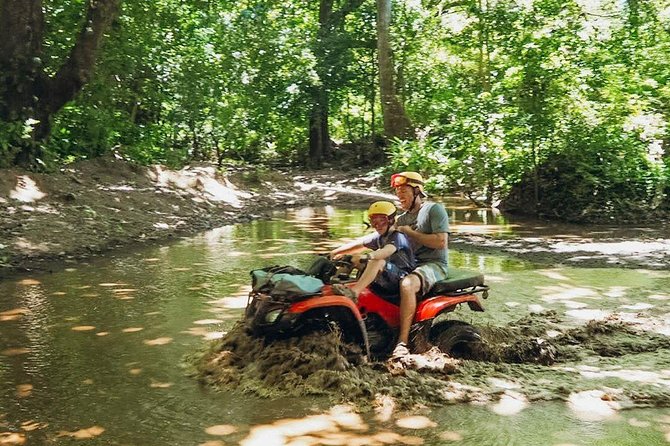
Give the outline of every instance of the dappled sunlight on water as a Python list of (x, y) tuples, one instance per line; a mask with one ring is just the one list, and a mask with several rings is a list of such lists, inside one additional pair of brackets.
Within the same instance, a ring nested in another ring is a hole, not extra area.
[[(362, 416), (346, 406), (335, 406), (324, 414), (310, 415), (297, 419), (288, 418), (275, 421), (269, 424), (257, 425), (250, 428), (248, 435), (238, 443), (242, 446), (260, 446), (275, 445), (279, 446), (298, 445), (339, 445), (380, 446), (388, 444), (409, 445), (423, 445), (426, 440), (412, 434), (422, 430), (434, 430), (438, 425), (425, 416), (408, 416), (395, 419), (395, 428), (391, 427), (386, 429), (381, 426), (372, 426), (365, 421)], [(210, 427), (210, 435), (229, 435), (235, 431), (224, 425), (223, 433), (213, 433)]]
[(568, 399), (568, 405), (575, 415), (580, 419), (586, 421), (599, 421), (615, 417), (622, 407), (620, 402), (612, 400), (612, 396), (601, 390), (590, 390), (571, 394)]
[(526, 397), (522, 394), (509, 390), (505, 390), (499, 401), (491, 407), (491, 410), (498, 415), (514, 415), (520, 412), (527, 407), (529, 403)]
[(592, 320), (601, 321), (606, 319), (611, 316), (612, 313), (607, 311), (594, 309), (577, 309), (566, 311), (566, 314), (576, 319), (584, 321), (588, 321)]
[(586, 378), (595, 379), (609, 377), (615, 377), (625, 381), (630, 381), (648, 383), (658, 384), (663, 386), (670, 387), (670, 369), (661, 370), (658, 372), (646, 370), (621, 369), (617, 370), (602, 370), (596, 367), (590, 366), (582, 366), (578, 368), (581, 375)]
[(640, 254), (658, 252), (670, 251), (670, 240), (664, 240), (662, 241), (633, 241), (611, 242), (592, 242), (586, 245), (582, 243), (576, 244), (572, 244), (568, 242), (553, 243), (552, 248), (558, 252), (594, 252), (609, 255), (618, 253), (631, 254)]

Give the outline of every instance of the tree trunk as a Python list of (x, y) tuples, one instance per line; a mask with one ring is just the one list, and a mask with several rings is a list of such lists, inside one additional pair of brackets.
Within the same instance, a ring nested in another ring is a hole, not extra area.
[(327, 44), (331, 31), (331, 18), (333, 6), (333, 0), (319, 0), (319, 28), (314, 48), (314, 52), (317, 62), (316, 70), (319, 75), (319, 83), (313, 87), (312, 100), (312, 107), (309, 122), (309, 157), (307, 161), (308, 167), (312, 168), (321, 167), (324, 159), (329, 156), (329, 148), (330, 139), (328, 127), (329, 112), (328, 107), (328, 92), (327, 88), (329, 68), (326, 61), (329, 49)]
[(330, 138), (328, 124), (328, 115), (327, 104), (317, 101), (312, 107), (310, 118), (309, 137), (309, 152), (308, 167), (313, 168), (321, 167), (323, 162), (330, 154)]
[(360, 6), (363, 0), (346, 0), (338, 10), (333, 9), (334, 0), (319, 0), (319, 28), (314, 46), (314, 53), (316, 60), (316, 70), (319, 76), (319, 83), (312, 88), (312, 107), (309, 120), (309, 157), (306, 164), (312, 168), (321, 166), (324, 160), (332, 157), (329, 129), (329, 104), (330, 72), (337, 68), (330, 65), (328, 61), (328, 52), (333, 50), (331, 43), (335, 31), (347, 15)]
[(491, 90), (490, 58), (489, 45), (490, 45), (488, 23), (488, 0), (479, 0), (478, 9), (478, 36), (479, 40), (478, 57), (478, 74), (481, 87), (483, 92), (490, 92)]
[[(490, 93), (491, 89), (490, 56), (490, 46), (488, 16), (488, 0), (479, 0), (478, 5), (478, 38), (479, 42), (478, 49), (478, 76), (480, 87), (482, 92)], [(488, 179), (486, 188), (485, 205), (492, 206), (495, 189), (494, 180), (495, 174), (490, 171), (493, 169), (489, 158), (483, 153), (484, 170)], [(486, 118), (482, 123), (482, 130), (488, 144), (491, 144), (491, 136), (489, 128), (489, 120), (490, 116), (489, 109), (487, 106), (486, 111)]]
[(42, 0), (0, 0), (0, 119), (9, 122), (24, 122), (29, 119), (37, 121), (30, 140), (22, 143), (14, 164), (31, 165), (42, 156), (39, 144), (47, 139), (50, 133), (51, 119), (67, 102), (71, 101), (90, 79), (94, 68), (99, 46), (105, 31), (119, 13), (121, 0), (89, 0), (86, 17), (75, 43), (68, 57), (52, 78), (44, 72), (42, 60), (42, 44), (44, 36), (44, 20)]
[(626, 0), (627, 12), (627, 23), (631, 30), (631, 37), (636, 38), (638, 33), (638, 29), (640, 25), (640, 6), (638, 0)]
[(390, 29), (391, 15), (391, 0), (376, 0), (377, 8), (377, 46), (379, 69), (380, 94), (385, 136), (389, 138), (408, 138), (413, 136), (412, 125), (396, 93)]
[(41, 67), (42, 39), (44, 24), (41, 0), (0, 0), (0, 71), (0, 92), (2, 96), (0, 102), (0, 119), (7, 121), (14, 121), (22, 118), (25, 110), (32, 110), (37, 106), (36, 96), (38, 85), (42, 80), (43, 72)]

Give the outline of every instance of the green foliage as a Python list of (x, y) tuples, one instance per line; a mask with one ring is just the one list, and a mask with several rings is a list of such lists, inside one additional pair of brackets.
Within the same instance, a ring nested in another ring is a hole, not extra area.
[[(516, 197), (524, 196), (518, 208), (527, 212), (541, 211), (549, 196), (561, 197), (560, 187), (599, 192), (594, 197), (586, 193), (574, 200), (554, 200), (560, 214), (569, 219), (603, 206), (608, 216), (622, 211), (615, 202), (643, 200), (655, 207), (669, 201), (662, 192), (668, 188), (667, 167), (662, 163), (663, 143), (667, 151), (669, 114), (667, 107), (669, 72), (665, 61), (670, 47), (667, 32), (659, 28), (659, 14), (649, 1), (639, 8), (636, 21), (625, 8), (602, 11), (612, 19), (596, 21), (575, 2), (536, 0), (529, 5), (512, 1), (474, 2), (463, 8), (456, 6), (414, 26), (413, 40), (424, 44), (407, 47), (405, 74), (412, 78), (409, 109), (415, 123), (432, 136), (431, 144), (394, 145), (390, 151), (392, 166), (410, 166), (433, 177), (440, 188), (490, 202), (507, 196), (514, 186)], [(550, 171), (567, 178), (552, 182), (543, 177)], [(576, 206), (575, 215), (567, 216), (565, 206)], [(629, 54), (625, 62), (619, 55)], [(558, 164), (565, 172), (554, 170)]]
[(431, 174), (439, 172), (441, 163), (445, 161), (440, 154), (440, 149), (438, 140), (430, 136), (413, 140), (405, 140), (397, 139), (393, 140), (387, 152), (391, 160), (390, 165), (391, 170), (396, 171), (423, 171)]
[(0, 168), (4, 168), (12, 166), (13, 160), (19, 150), (17, 142), (20, 141), (23, 131), (23, 125), (19, 122), (7, 122), (0, 120)]
[[(652, 217), (666, 198), (662, 185), (667, 182), (667, 168), (647, 161), (644, 155), (646, 149), (633, 138), (613, 138), (607, 131), (595, 130), (588, 134), (570, 135), (576, 138), (566, 150), (551, 155), (542, 165), (539, 173), (540, 197), (536, 210), (539, 215), (575, 221), (639, 221)], [(532, 181), (520, 183), (505, 204), (508, 209), (528, 203), (530, 191), (525, 189)]]
[[(416, 140), (392, 140), (387, 147), (388, 170), (418, 170), (432, 179), (428, 186), (435, 193), (459, 193), (491, 203), (509, 196), (524, 210), (573, 219), (593, 219), (599, 208), (611, 217), (625, 209), (670, 209), (669, 199), (670, 79), (670, 22), (667, 1), (627, 2), (596, 2), (587, 9), (577, 0), (501, 0), (454, 2), (395, 2), (392, 20), (398, 92), (420, 136)], [(319, 24), (320, 2), (259, 0), (236, 2), (204, 2), (200, 0), (125, 1), (123, 13), (108, 34), (95, 74), (82, 93), (55, 116), (50, 140), (43, 147), (49, 157), (64, 162), (94, 157), (113, 151), (138, 162), (178, 165), (195, 160), (250, 162), (260, 166), (305, 164), (310, 113), (320, 92), (327, 92), (331, 136), (340, 148), (377, 140), (381, 127), (375, 47), (375, 2), (366, 0), (325, 31)], [(70, 50), (83, 17), (84, 1), (45, 0), (46, 36), (43, 61), (48, 74), (56, 73)], [(10, 165), (25, 138), (26, 124), (0, 122), (0, 165)], [(350, 3), (334, 2), (334, 11)]]
[(13, 167), (15, 157), (23, 145), (32, 144), (31, 135), (33, 128), (38, 122), (32, 119), (28, 119), (23, 122), (18, 121), (8, 122), (0, 120), (0, 168)]

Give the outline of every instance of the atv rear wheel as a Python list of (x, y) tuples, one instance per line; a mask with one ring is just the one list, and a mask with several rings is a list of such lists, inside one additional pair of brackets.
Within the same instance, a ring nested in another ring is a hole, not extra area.
[(460, 321), (447, 321), (439, 324), (432, 328), (431, 333), (434, 345), (438, 347), (441, 351), (455, 358), (468, 359), (482, 359), (484, 351), (484, 343), (478, 330), (470, 324)]

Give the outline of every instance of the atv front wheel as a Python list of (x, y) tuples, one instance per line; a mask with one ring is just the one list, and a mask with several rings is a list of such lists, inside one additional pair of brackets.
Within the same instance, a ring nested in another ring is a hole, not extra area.
[(482, 359), (484, 352), (484, 343), (478, 330), (470, 324), (460, 321), (445, 321), (432, 328), (431, 332), (434, 345), (438, 347), (443, 352), (455, 358), (468, 359)]

